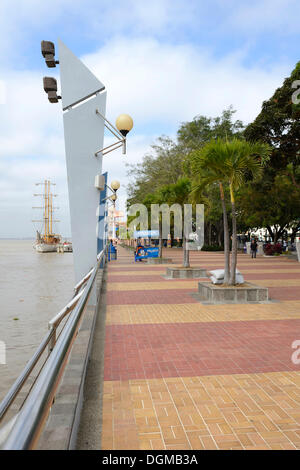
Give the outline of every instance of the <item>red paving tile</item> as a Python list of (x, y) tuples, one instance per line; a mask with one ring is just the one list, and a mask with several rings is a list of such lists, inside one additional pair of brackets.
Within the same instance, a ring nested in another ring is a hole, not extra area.
[(276, 300), (280, 300), (284, 301), (289, 300), (300, 300), (300, 287), (292, 287), (286, 286), (284, 287), (268, 287), (269, 293), (269, 298)]
[(194, 303), (198, 303), (198, 301), (189, 294), (196, 292), (196, 289), (181, 289), (177, 291), (174, 289), (165, 290), (162, 289), (158, 290), (148, 290), (140, 291), (136, 290), (126, 291), (107, 291), (107, 305), (114, 305), (157, 304), (171, 304)]
[(104, 380), (127, 380), (137, 378), (151, 378), (246, 373), (253, 373), (295, 370), (300, 370), (300, 366), (292, 363), (291, 358), (293, 350), (290, 346), (300, 332), (300, 320), (281, 320), (271, 321), (266, 321), (174, 324), (136, 325), (111, 325), (106, 327)]
[(158, 273), (151, 275), (146, 275), (143, 273), (139, 274), (136, 274), (128, 276), (129, 275), (108, 275), (108, 282), (112, 283), (117, 282), (149, 282), (166, 281), (166, 279), (159, 273)]
[(253, 279), (258, 280), (263, 279), (261, 280), (280, 279), (300, 279), (300, 271), (299, 273), (295, 272), (295, 273), (291, 272), (287, 273), (279, 273), (275, 271), (272, 273), (264, 273), (256, 272), (244, 274), (244, 278), (247, 280), (251, 280)]

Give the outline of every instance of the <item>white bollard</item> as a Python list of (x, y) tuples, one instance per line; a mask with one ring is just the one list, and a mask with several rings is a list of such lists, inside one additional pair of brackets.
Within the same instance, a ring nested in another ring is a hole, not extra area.
[(296, 242), (296, 248), (298, 259), (299, 263), (300, 261), (300, 242)]

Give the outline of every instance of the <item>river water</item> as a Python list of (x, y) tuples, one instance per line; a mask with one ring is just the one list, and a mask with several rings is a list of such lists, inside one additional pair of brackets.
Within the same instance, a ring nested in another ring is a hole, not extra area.
[(23, 240), (0, 240), (0, 341), (5, 343), (6, 349), (6, 365), (0, 364), (0, 401), (34, 352), (47, 331), (47, 323), (72, 297), (75, 282), (73, 268), (73, 253), (37, 253), (33, 248), (33, 241)]

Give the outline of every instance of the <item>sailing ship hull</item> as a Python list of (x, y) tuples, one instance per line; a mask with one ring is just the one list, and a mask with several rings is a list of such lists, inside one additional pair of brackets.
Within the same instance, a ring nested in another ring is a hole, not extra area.
[(56, 252), (57, 250), (57, 246), (59, 245), (53, 244), (39, 243), (41, 244), (36, 244), (35, 247), (36, 251), (41, 253), (48, 252)]

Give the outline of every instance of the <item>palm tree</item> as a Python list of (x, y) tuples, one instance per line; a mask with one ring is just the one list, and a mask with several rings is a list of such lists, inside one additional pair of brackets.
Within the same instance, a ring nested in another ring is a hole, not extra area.
[[(237, 250), (236, 210), (235, 197), (236, 192), (247, 180), (258, 178), (262, 173), (263, 166), (269, 159), (271, 152), (271, 147), (267, 144), (259, 142), (252, 143), (235, 138), (230, 141), (219, 139), (210, 142), (201, 149), (191, 154), (192, 169), (200, 175), (200, 182), (197, 183), (198, 187), (218, 182), (220, 187), (220, 197), (223, 210), (224, 232), (224, 244), (225, 264), (224, 283), (234, 285), (236, 280)], [(230, 197), (232, 212), (232, 248), (231, 269), (230, 262), (229, 238), (228, 221), (224, 193), (224, 185), (228, 185), (230, 193)]]
[(206, 144), (202, 149), (192, 152), (189, 157), (194, 177), (193, 192), (202, 192), (205, 187), (217, 182), (219, 186), (221, 205), (222, 205), (224, 232), (224, 282), (225, 284), (229, 283), (230, 275), (230, 248), (229, 233), (228, 218), (225, 199), (224, 188), (224, 184), (226, 181), (226, 175), (224, 171), (224, 164), (220, 146), (221, 142), (220, 138), (216, 141), (213, 140)]
[(236, 278), (237, 254), (237, 240), (236, 215), (235, 192), (249, 179), (258, 179), (262, 174), (263, 166), (269, 158), (271, 153), (271, 147), (267, 144), (259, 142), (252, 143), (242, 140), (234, 139), (229, 142), (224, 142), (223, 147), (223, 153), (225, 169), (229, 182), (230, 197), (232, 209), (232, 254), (230, 280), (230, 285), (234, 285)]

